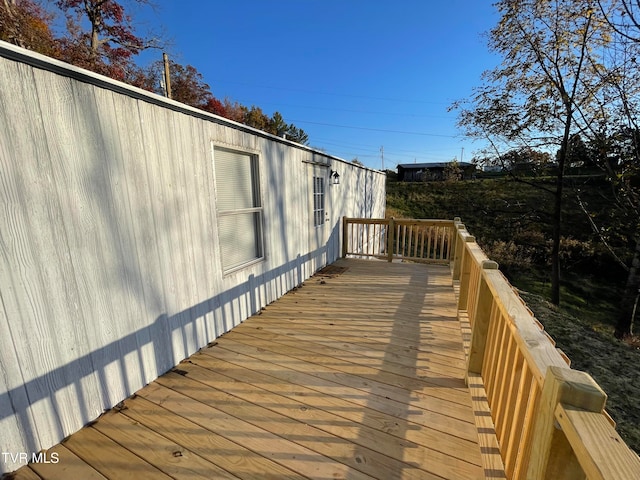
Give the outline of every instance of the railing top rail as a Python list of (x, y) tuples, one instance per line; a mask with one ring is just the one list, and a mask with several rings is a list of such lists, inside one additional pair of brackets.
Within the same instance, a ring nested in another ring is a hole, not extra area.
[[(393, 218), (393, 223), (401, 225), (431, 225), (454, 226), (454, 220), (430, 219), (415, 219)], [(386, 218), (361, 218), (345, 217), (345, 221), (348, 223), (359, 224), (371, 224), (388, 223), (392, 219)]]
[(434, 225), (453, 226), (454, 222), (450, 220), (432, 219), (415, 219), (393, 218), (394, 222), (398, 224), (421, 224)]
[(548, 367), (554, 366), (568, 368), (567, 362), (555, 346), (553, 342), (532, 313), (499, 270), (493, 269), (489, 270), (483, 270), (482, 274), (487, 280), (487, 285), (496, 300), (496, 304), (506, 318), (510, 319), (510, 324), (514, 334), (514, 339), (521, 350), (533, 375), (538, 383), (542, 387)]
[[(556, 407), (554, 415), (572, 446), (576, 446), (575, 453), (580, 464), (590, 480), (609, 479), (627, 479), (636, 478), (640, 469), (640, 457), (631, 453), (617, 432), (613, 430), (606, 417), (598, 413), (569, 406), (559, 403)], [(581, 446), (584, 441), (589, 438), (593, 439), (608, 438), (614, 441), (604, 443), (599, 441), (591, 442), (587, 445)]]
[(344, 220), (346, 223), (355, 224), (388, 224), (390, 220), (382, 218), (357, 218), (345, 217)]
[(470, 256), (478, 266), (482, 265), (484, 261), (489, 261), (489, 259), (481, 248), (475, 241), (475, 237), (469, 235), (465, 235), (461, 232), (459, 235), (463, 242), (465, 242), (465, 246)]

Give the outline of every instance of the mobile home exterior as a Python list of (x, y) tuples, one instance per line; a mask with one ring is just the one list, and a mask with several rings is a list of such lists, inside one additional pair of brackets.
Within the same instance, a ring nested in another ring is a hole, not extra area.
[[(0, 449), (5, 452), (32, 454), (55, 444), (297, 285), (340, 256), (341, 217), (385, 217), (385, 177), (378, 172), (25, 50), (0, 41), (0, 359)], [(0, 459), (0, 473), (14, 470), (24, 463), (17, 455)], [(334, 170), (340, 174), (340, 185), (334, 185), (329, 177)]]

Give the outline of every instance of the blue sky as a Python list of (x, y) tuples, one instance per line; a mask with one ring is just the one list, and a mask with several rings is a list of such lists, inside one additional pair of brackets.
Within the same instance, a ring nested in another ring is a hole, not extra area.
[(260, 107), (269, 115), (278, 110), (286, 121), (304, 129), (309, 135), (310, 145), (347, 160), (357, 158), (367, 166), (378, 169), (382, 167), (381, 147), (384, 147), (384, 167), (394, 169), (398, 163), (450, 161), (454, 158), (469, 161), (479, 146), (462, 137), (456, 126), (456, 114), (446, 112), (452, 101), (469, 96), (484, 70), (492, 68), (498, 60), (488, 53), (482, 34), (494, 26), (498, 18), (490, 0), (339, 0), (155, 0), (156, 11), (134, 12), (136, 22), (151, 26), (162, 26), (173, 42), (168, 52), (176, 62), (193, 65), (200, 71), (216, 97)]

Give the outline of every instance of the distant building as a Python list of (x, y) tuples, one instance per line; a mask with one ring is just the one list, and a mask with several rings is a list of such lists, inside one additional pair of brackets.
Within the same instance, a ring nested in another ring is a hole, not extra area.
[[(439, 162), (437, 163), (421, 163), (399, 164), (397, 168), (398, 170), (398, 180), (406, 182), (435, 181), (445, 180), (447, 176), (446, 170), (450, 167), (453, 162)], [(457, 166), (460, 171), (459, 176), (459, 180), (470, 180), (475, 176), (476, 165), (468, 162), (457, 162)]]

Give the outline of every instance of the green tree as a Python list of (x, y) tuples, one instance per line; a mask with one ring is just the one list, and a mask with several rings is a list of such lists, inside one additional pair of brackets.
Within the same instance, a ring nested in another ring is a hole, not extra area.
[(446, 164), (443, 171), (443, 179), (448, 182), (456, 182), (460, 180), (463, 173), (462, 169), (460, 168), (459, 163), (455, 157), (454, 159)]
[(273, 115), (269, 122), (269, 126), (267, 131), (280, 137), (284, 137), (292, 141), (306, 145), (308, 145), (308, 136), (304, 130), (298, 128), (292, 124), (287, 124), (280, 113), (276, 111)]
[(571, 135), (568, 143), (567, 160), (567, 166), (572, 167), (590, 167), (596, 165), (597, 161), (595, 157), (595, 153), (591, 147), (586, 143), (580, 134), (576, 133)]
[(460, 108), (459, 123), (469, 136), (486, 139), (497, 152), (516, 147), (529, 147), (541, 149), (557, 149), (558, 171), (554, 189), (549, 191), (554, 197), (552, 217), (551, 282), (551, 301), (558, 305), (560, 301), (560, 248), (564, 175), (572, 134), (585, 130), (602, 118), (602, 102), (595, 101), (603, 90), (603, 82), (599, 74), (603, 59), (599, 56), (610, 40), (610, 28), (599, 13), (595, 11), (588, 0), (500, 0), (495, 4), (501, 16), (497, 26), (489, 32), (489, 48), (502, 57), (502, 64), (483, 74), (484, 84), (475, 90), (474, 95), (467, 103), (456, 103), (453, 108)]
[(290, 124), (287, 130), (286, 137), (293, 141), (304, 145), (308, 145), (309, 139), (307, 133), (303, 130), (299, 128), (292, 124)]
[(277, 136), (281, 137), (287, 133), (289, 126), (284, 120), (280, 112), (276, 111), (272, 116), (269, 123), (270, 134), (271, 133)]
[(547, 152), (536, 150), (527, 146), (520, 146), (501, 154), (497, 157), (489, 157), (482, 163), (488, 163), (492, 165), (499, 165), (515, 179), (521, 181), (525, 181), (518, 175), (532, 176), (536, 176), (544, 172), (550, 163), (551, 159), (551, 155)]

